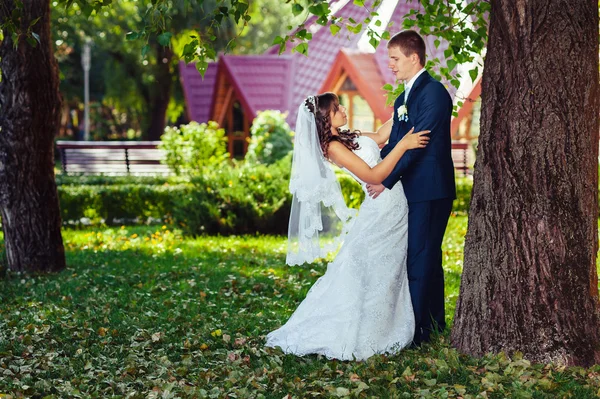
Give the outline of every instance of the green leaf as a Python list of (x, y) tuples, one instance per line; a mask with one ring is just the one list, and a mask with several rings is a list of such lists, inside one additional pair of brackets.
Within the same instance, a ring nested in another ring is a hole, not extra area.
[(145, 58), (146, 54), (150, 51), (150, 47), (149, 45), (145, 45), (142, 49), (141, 54), (142, 54), (142, 58)]
[(93, 12), (94, 10), (94, 8), (88, 4), (86, 3), (84, 3), (82, 7), (82, 10), (86, 18), (89, 18)]
[(377, 49), (378, 45), (379, 45), (380, 41), (374, 37), (371, 37), (369, 40), (369, 42), (374, 49)]
[(139, 38), (139, 33), (137, 32), (128, 32), (126, 35), (126, 39), (127, 41), (131, 41), (135, 40)]
[(365, 1), (363, 0), (354, 0), (353, 3), (356, 6), (360, 7), (364, 7), (365, 5)]
[(308, 56), (308, 44), (306, 43), (301, 43), (299, 44), (293, 48), (293, 51), (297, 52), (306, 56)]
[(329, 4), (325, 2), (321, 2), (323, 3), (316, 4), (309, 7), (309, 12), (317, 16), (322, 16), (320, 17), (326, 16), (330, 13)]
[(158, 36), (158, 43), (165, 47), (169, 45), (172, 35), (172, 33), (168, 32), (164, 32)]
[(447, 60), (448, 70), (451, 71), (456, 67), (457, 63), (454, 59), (451, 58)]
[(351, 32), (355, 34), (357, 34), (361, 32), (362, 28), (362, 23), (359, 24), (355, 26), (347, 25), (347, 29)]
[(208, 62), (206, 62), (206, 60), (202, 58), (196, 64), (196, 68), (203, 78), (204, 78), (208, 66)]
[(472, 80), (474, 83), (478, 76), (478, 68), (476, 67), (468, 72)]
[(312, 38), (312, 35), (305, 29), (301, 29), (296, 33), (296, 37), (303, 40), (305, 39), (309, 39), (310, 38), (306, 37), (310, 35)]
[(410, 29), (416, 25), (416, 21), (412, 19), (407, 18), (403, 20), (402, 25), (403, 29)]
[(297, 3), (294, 3), (292, 7), (292, 12), (294, 16), (298, 16), (299, 15), (304, 11), (304, 7), (301, 5)]
[(195, 39), (190, 42), (185, 44), (184, 48), (182, 52), (182, 56), (187, 64), (190, 62), (194, 59), (196, 55), (196, 51), (198, 47), (199, 43), (197, 39)]
[(30, 22), (29, 27), (30, 28), (34, 26), (40, 19), (42, 17), (39, 17), (35, 19)]
[(340, 26), (333, 24), (331, 24), (330, 27), (331, 34), (334, 36), (341, 30)]

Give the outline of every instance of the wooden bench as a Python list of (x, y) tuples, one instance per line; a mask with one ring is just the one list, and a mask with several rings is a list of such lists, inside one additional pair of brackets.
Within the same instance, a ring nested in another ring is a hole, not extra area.
[(164, 156), (164, 152), (158, 148), (159, 141), (56, 141), (56, 147), (60, 155), (63, 174), (92, 174), (115, 175), (135, 175), (168, 174), (172, 173), (168, 166), (160, 163)]
[(469, 154), (470, 148), (470, 144), (466, 142), (452, 141), (452, 145), (451, 149), (454, 166), (455, 170), (461, 172), (463, 176), (467, 176), (471, 174), (469, 159), (470, 160)]

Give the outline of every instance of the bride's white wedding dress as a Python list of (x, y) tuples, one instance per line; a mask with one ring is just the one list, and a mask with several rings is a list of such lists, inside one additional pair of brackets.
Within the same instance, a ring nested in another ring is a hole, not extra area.
[[(285, 325), (267, 335), (266, 347), (280, 347), (284, 352), (301, 356), (309, 354), (322, 354), (329, 358), (345, 360), (363, 360), (377, 353), (396, 353), (412, 341), (414, 330), (414, 319), (406, 271), (408, 220), (408, 207), (401, 183), (399, 182), (390, 190), (386, 190), (375, 200), (366, 195), (355, 221), (334, 261), (328, 264), (326, 273), (312, 286), (307, 295)], [(372, 167), (381, 161), (378, 145), (366, 135), (357, 138), (360, 147), (354, 153)], [(366, 193), (366, 184), (353, 176), (363, 187)]]

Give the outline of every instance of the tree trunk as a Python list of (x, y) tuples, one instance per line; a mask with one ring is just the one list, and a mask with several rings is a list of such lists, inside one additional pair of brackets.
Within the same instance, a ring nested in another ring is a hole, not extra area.
[[(9, 269), (16, 271), (36, 272), (43, 271), (58, 271), (65, 267), (64, 247), (61, 235), (61, 222), (57, 190), (54, 175), (53, 139), (58, 132), (60, 124), (60, 102), (58, 68), (53, 54), (50, 33), (50, 9), (48, 0), (30, 0), (23, 3), (20, 29), (24, 34), (32, 21), (39, 17), (39, 21), (31, 28), (39, 37), (40, 42), (33, 48), (22, 35), (16, 47), (9, 33), (0, 44), (0, 69), (2, 73), (0, 84), (0, 211)], [(0, 7), (0, 24), (9, 18), (15, 6), (15, 0), (4, 0), (5, 7)]]
[(148, 140), (159, 140), (164, 131), (166, 124), (166, 114), (170, 100), (173, 80), (171, 69), (172, 58), (173, 56), (172, 50), (168, 47), (164, 47), (156, 44), (157, 63), (155, 76), (156, 81), (152, 91), (150, 106), (150, 125), (147, 134)]
[(490, 352), (522, 352), (528, 359), (538, 362), (556, 362), (572, 365), (589, 365), (600, 361), (598, 282), (595, 259), (598, 248), (598, 142), (599, 122), (598, 5), (596, 0), (574, 2), (530, 0), (492, 0), (489, 38), (483, 76), (481, 128), (465, 247), (463, 275), (451, 338), (453, 345), (465, 353), (477, 356)]

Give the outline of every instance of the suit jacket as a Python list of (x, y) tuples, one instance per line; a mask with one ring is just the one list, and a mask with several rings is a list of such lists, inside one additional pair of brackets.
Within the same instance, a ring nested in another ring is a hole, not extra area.
[(394, 105), (393, 125), (388, 144), (381, 151), (381, 156), (385, 157), (391, 150), (407, 133), (414, 126), (414, 132), (425, 130), (431, 130), (429, 143), (425, 148), (408, 150), (396, 165), (391, 174), (383, 181), (383, 185), (390, 189), (401, 179), (408, 202), (419, 202), (447, 198), (456, 199), (456, 193), (454, 175), (454, 167), (451, 155), (451, 139), (450, 126), (452, 111), (452, 101), (450, 95), (442, 84), (424, 71), (417, 79), (411, 89), (406, 103), (408, 111), (408, 121), (400, 121), (397, 110), (404, 102), (404, 92), (397, 98)]

